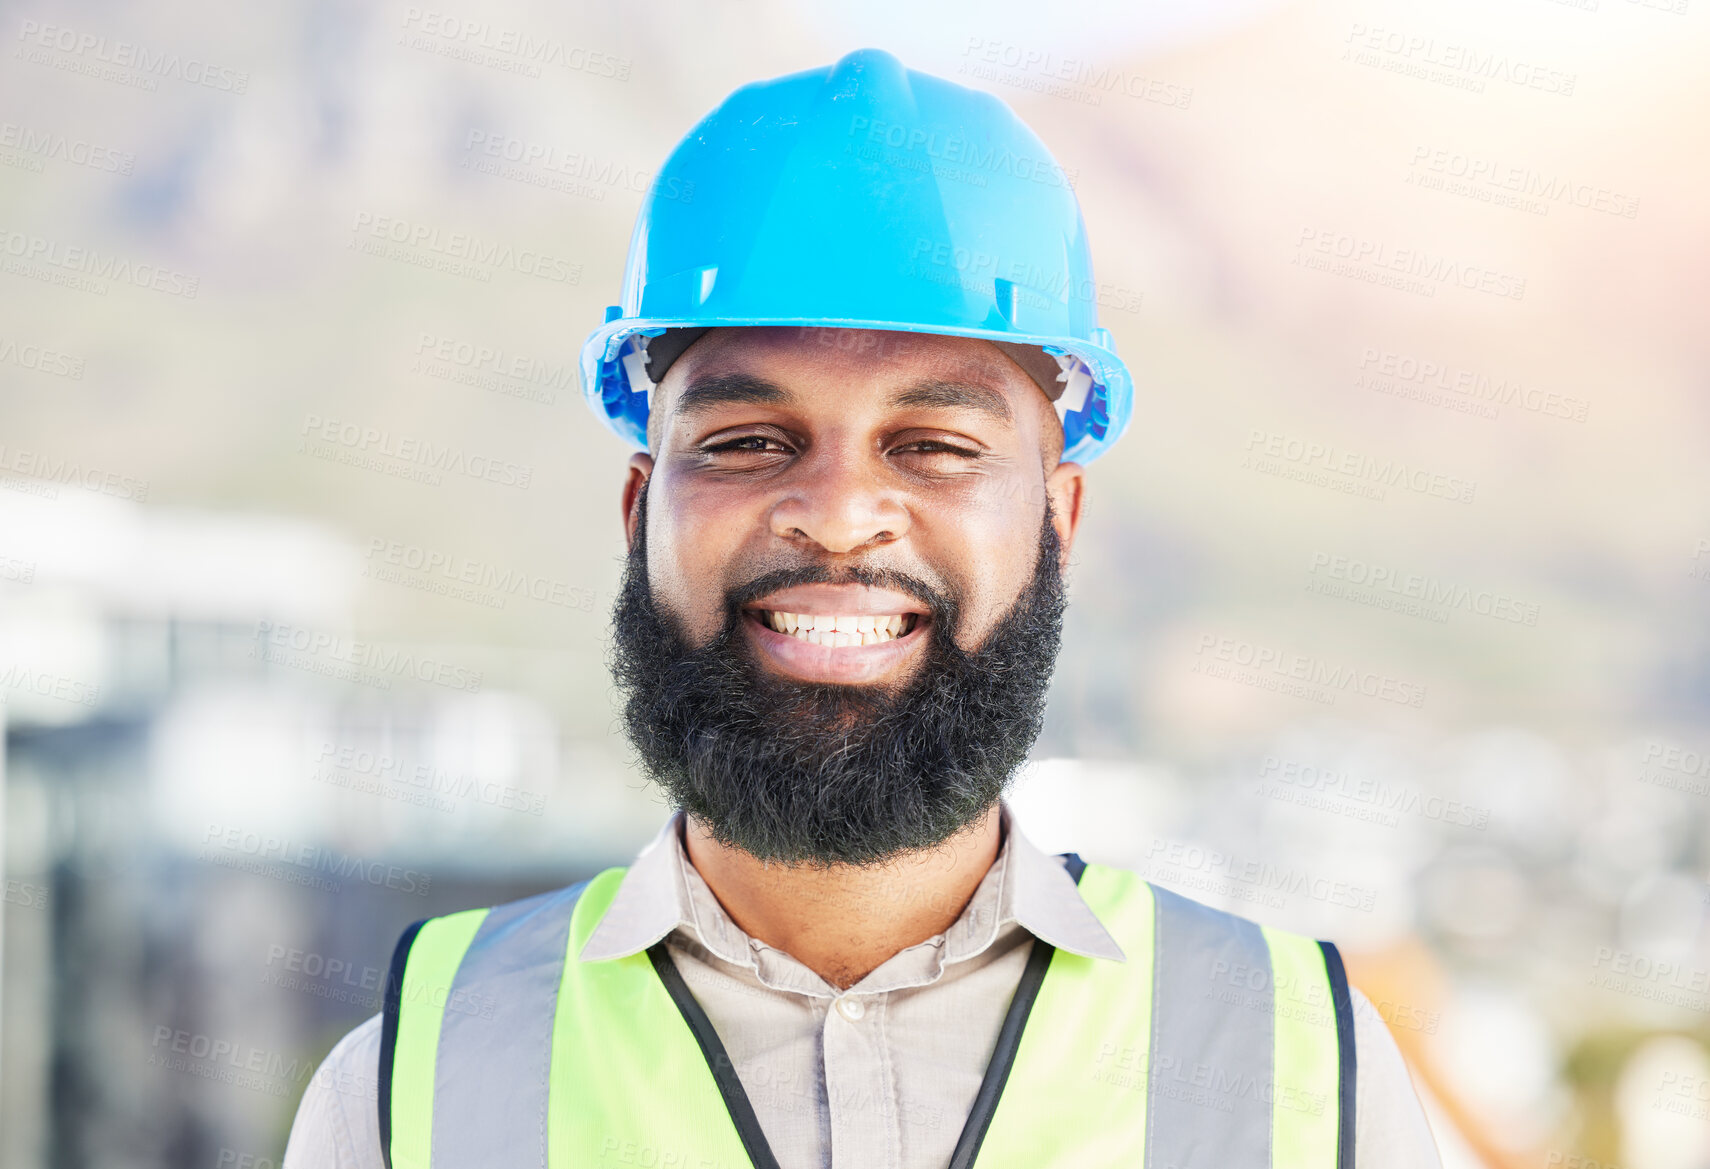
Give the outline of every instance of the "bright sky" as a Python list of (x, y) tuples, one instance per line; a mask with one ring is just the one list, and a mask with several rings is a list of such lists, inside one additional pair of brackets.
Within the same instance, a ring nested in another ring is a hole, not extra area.
[(1082, 0), (1076, 4), (1042, 0), (966, 0), (941, 4), (924, 4), (917, 0), (869, 0), (859, 5), (828, 5), (814, 9), (814, 15), (831, 38), (853, 44), (910, 45), (906, 66), (942, 74), (952, 72), (974, 39), (1002, 42), (1071, 57), (1109, 60), (1140, 49), (1157, 51), (1211, 34), (1279, 5), (1280, 0), (1209, 0), (1193, 4), (1136, 3), (1132, 0)]

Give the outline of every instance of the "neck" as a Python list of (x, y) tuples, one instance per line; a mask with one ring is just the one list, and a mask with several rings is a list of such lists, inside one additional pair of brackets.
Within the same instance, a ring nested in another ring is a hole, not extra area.
[(748, 852), (717, 843), (702, 820), (685, 816), (684, 843), (688, 857), (733, 921), (748, 935), (789, 954), (839, 990), (847, 989), (895, 953), (947, 931), (960, 915), (997, 856), (1002, 841), (1000, 812), (996, 806), (938, 847), (908, 853), (878, 866), (822, 866), (765, 864)]

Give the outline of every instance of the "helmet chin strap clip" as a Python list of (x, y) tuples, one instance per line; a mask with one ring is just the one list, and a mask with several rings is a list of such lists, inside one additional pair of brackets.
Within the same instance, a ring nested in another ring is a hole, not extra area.
[(1051, 354), (1062, 368), (1056, 379), (1065, 385), (1054, 401), (1054, 406), (1060, 421), (1065, 419), (1067, 414), (1082, 409), (1093, 384), (1092, 375), (1085, 363), (1073, 355), (1064, 353)]
[(631, 392), (647, 394), (649, 407), (656, 382), (649, 376), (647, 346), (650, 338), (642, 333), (629, 338), (622, 348), (620, 358)]

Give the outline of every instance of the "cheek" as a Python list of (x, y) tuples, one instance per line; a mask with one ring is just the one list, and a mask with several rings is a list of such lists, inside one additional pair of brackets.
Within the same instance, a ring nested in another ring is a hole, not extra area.
[(1011, 606), (1031, 578), (1038, 552), (1038, 533), (1044, 515), (1040, 484), (1029, 488), (1017, 483), (994, 487), (961, 507), (941, 509), (933, 528), (938, 534), (936, 542), (939, 561), (962, 581), (968, 603), (959, 641), (971, 650)]
[(724, 620), (723, 598), (730, 560), (740, 546), (739, 530), (744, 520), (726, 505), (715, 506), (709, 494), (683, 489), (683, 484), (657, 483), (657, 494), (651, 486), (647, 520), (647, 559), (649, 579), (655, 598), (682, 619), (694, 641), (700, 641), (717, 634)]

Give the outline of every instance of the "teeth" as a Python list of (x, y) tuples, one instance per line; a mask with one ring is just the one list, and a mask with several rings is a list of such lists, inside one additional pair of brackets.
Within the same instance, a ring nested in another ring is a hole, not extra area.
[(900, 636), (908, 620), (908, 616), (900, 614), (887, 616), (867, 614), (853, 615), (797, 614), (778, 611), (766, 611), (765, 619), (770, 628), (813, 644), (835, 647), (876, 645)]

